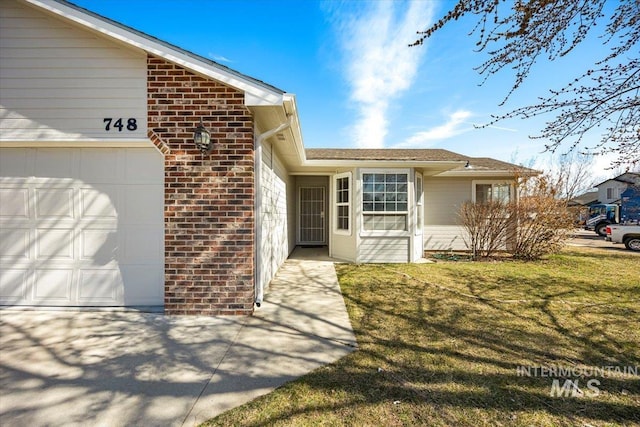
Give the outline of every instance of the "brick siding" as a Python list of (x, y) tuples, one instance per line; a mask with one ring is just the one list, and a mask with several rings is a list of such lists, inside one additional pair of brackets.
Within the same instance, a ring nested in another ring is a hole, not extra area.
[[(148, 56), (148, 127), (154, 143), (164, 153), (165, 183), (165, 314), (244, 315), (253, 313), (254, 291), (254, 140), (252, 115), (244, 105), (244, 93), (218, 82), (202, 77), (160, 58)], [(202, 117), (205, 126), (211, 133), (215, 148), (203, 156), (193, 143), (193, 132)]]

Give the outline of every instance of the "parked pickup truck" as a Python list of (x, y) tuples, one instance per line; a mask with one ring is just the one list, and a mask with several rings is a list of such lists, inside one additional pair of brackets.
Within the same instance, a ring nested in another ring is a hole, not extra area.
[(624, 243), (626, 248), (633, 251), (640, 251), (640, 225), (615, 225), (613, 224), (606, 227), (606, 234), (607, 232), (606, 240), (616, 243)]

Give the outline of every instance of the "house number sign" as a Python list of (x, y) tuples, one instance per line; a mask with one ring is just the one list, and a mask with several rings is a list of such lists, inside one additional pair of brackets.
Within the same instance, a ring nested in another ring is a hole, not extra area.
[(135, 118), (130, 118), (126, 119), (120, 118), (104, 118), (103, 122), (105, 125), (105, 131), (109, 132), (112, 131), (116, 131), (121, 132), (126, 129), (128, 131), (135, 131), (138, 127), (137, 122)]

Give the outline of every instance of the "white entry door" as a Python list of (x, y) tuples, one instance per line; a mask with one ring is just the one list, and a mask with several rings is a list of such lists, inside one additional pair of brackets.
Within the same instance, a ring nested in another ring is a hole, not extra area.
[(304, 245), (318, 245), (325, 244), (325, 187), (301, 187), (299, 201), (299, 244)]
[(163, 158), (154, 148), (2, 148), (0, 152), (0, 305), (55, 306), (147, 306), (162, 305), (164, 289)]

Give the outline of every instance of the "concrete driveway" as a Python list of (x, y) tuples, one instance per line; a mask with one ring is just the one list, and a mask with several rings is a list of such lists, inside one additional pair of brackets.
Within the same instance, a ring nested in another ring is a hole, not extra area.
[(339, 359), (356, 348), (356, 343), (337, 282), (334, 265), (327, 261), (289, 260), (273, 282), (263, 305), (253, 317), (170, 317), (159, 314), (131, 312), (41, 311), (0, 310), (0, 426), (58, 426), (81, 425), (104, 426), (144, 426), (195, 425), (238, 405), (242, 404), (316, 368)]

